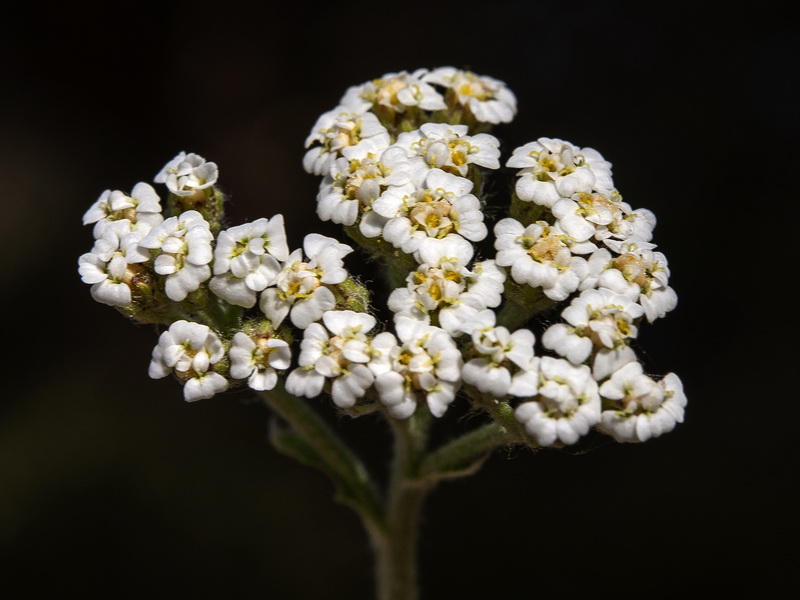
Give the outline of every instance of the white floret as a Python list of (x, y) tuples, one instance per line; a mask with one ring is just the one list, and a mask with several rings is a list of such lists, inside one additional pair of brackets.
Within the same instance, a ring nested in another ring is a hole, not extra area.
[(515, 96), (503, 81), (484, 75), (479, 75), (466, 70), (457, 69), (453, 67), (441, 67), (435, 69), (425, 76), (423, 80), (450, 89), (460, 105), (468, 108), (477, 121), (492, 124), (507, 123), (512, 121), (517, 111), (517, 102)]
[(258, 292), (273, 284), (281, 268), (279, 260), (286, 260), (289, 254), (282, 215), (276, 215), (270, 219), (263, 218), (252, 222), (230, 228), (219, 233), (214, 251), (214, 276), (209, 283), (209, 288), (216, 294), (232, 304), (248, 308), (255, 305)]
[(249, 388), (261, 391), (273, 389), (277, 383), (279, 370), (289, 369), (291, 358), (291, 351), (289, 345), (283, 340), (269, 336), (258, 336), (254, 339), (240, 330), (234, 335), (229, 353), (230, 361), (230, 375), (236, 379), (247, 379)]
[(187, 153), (182, 151), (163, 167), (161, 171), (154, 177), (154, 182), (164, 184), (172, 194), (179, 196), (189, 196), (200, 190), (204, 190), (214, 185), (217, 181), (219, 173), (216, 163), (206, 161), (203, 157), (193, 153)]
[(153, 352), (148, 372), (151, 378), (162, 378), (174, 372), (184, 384), (184, 397), (186, 401), (192, 401), (209, 398), (228, 387), (228, 382), (226, 378), (213, 370), (213, 366), (223, 358), (225, 353), (221, 340), (210, 328), (203, 324), (181, 320), (171, 323), (169, 328), (160, 335), (158, 343)]
[(130, 222), (126, 219), (111, 221), (103, 229), (103, 235), (95, 241), (91, 251), (79, 256), (79, 273), (83, 282), (91, 285), (90, 291), (92, 296), (96, 301), (110, 306), (123, 307), (129, 306), (132, 301), (131, 281), (135, 276), (135, 269), (130, 266), (147, 261), (150, 257), (148, 252), (140, 248), (139, 243), (147, 228), (131, 231)]
[(495, 225), (495, 247), (497, 251), (496, 261), (498, 265), (511, 268), (511, 277), (518, 283), (541, 289), (548, 298), (557, 301), (565, 300), (572, 292), (576, 291), (588, 272), (588, 265), (585, 259), (576, 255), (591, 252), (596, 246), (590, 242), (577, 242), (565, 233), (556, 225), (551, 225), (543, 221), (534, 222), (526, 227), (514, 219), (505, 217)]
[(453, 400), (461, 382), (462, 356), (451, 336), (441, 329), (407, 317), (399, 317), (394, 321), (399, 343), (390, 332), (385, 332), (376, 337), (372, 344), (374, 352), (382, 359), (369, 366), (375, 374), (375, 385), (381, 401), (393, 417), (402, 419), (410, 417), (415, 411), (419, 401), (424, 400), (433, 416), (441, 417)]
[(368, 108), (374, 105), (380, 109), (391, 111), (395, 113), (404, 113), (408, 107), (417, 107), (423, 110), (433, 111), (446, 109), (446, 105), (442, 96), (428, 83), (422, 79), (428, 73), (428, 69), (418, 69), (411, 73), (404, 71), (393, 73), (386, 73), (382, 77), (348, 88), (339, 103), (346, 106)]
[(412, 183), (389, 190), (373, 204), (373, 212), (387, 220), (382, 228), (383, 239), (408, 254), (415, 253), (426, 238), (441, 238), (453, 233), (460, 235), (469, 241), (476, 242), (483, 240), (488, 232), (484, 222), (480, 202), (471, 192), (473, 184), (469, 179), (450, 174), (440, 169), (430, 169), (422, 182), (416, 186)]
[(84, 225), (94, 224), (93, 233), (95, 239), (103, 238), (105, 227), (116, 225), (120, 220), (128, 223), (127, 232), (139, 231), (143, 236), (153, 227), (163, 222), (162, 210), (159, 197), (151, 185), (141, 182), (134, 186), (129, 195), (119, 190), (105, 190), (83, 216)]
[(418, 130), (400, 133), (395, 145), (404, 149), (409, 157), (420, 157), (427, 168), (437, 168), (466, 178), (471, 164), (490, 169), (500, 169), (500, 158), (499, 140), (490, 134), (482, 133), (470, 136), (466, 125), (456, 125), (445, 123), (423, 123)]
[(199, 212), (191, 210), (169, 218), (151, 230), (139, 243), (141, 247), (159, 251), (154, 262), (154, 269), (157, 274), (166, 276), (165, 291), (170, 300), (183, 301), (189, 293), (198, 289), (202, 283), (209, 279), (211, 275), (210, 264), (213, 258), (212, 242), (213, 236), (208, 223)]
[(562, 311), (561, 316), (566, 322), (553, 324), (545, 331), (542, 340), (545, 347), (554, 351), (574, 364), (583, 364), (591, 358), (594, 378), (600, 381), (625, 364), (636, 359), (635, 354), (629, 345), (630, 340), (635, 339), (638, 334), (637, 320), (645, 313), (642, 307), (625, 296), (606, 288), (585, 290), (578, 296)]
[(345, 148), (342, 152), (342, 156), (333, 162), (329, 175), (322, 180), (317, 197), (317, 213), (321, 220), (346, 225), (353, 225), (362, 213), (370, 211), (373, 203), (383, 195), (389, 188), (401, 186), (409, 182), (410, 178), (408, 158), (401, 148), (393, 146), (384, 149), (369, 140), (365, 140), (356, 146)]
[(305, 329), (299, 360), (299, 367), (289, 374), (286, 384), (286, 390), (295, 395), (313, 397), (321, 392), (326, 378), (331, 380), (331, 395), (335, 404), (342, 408), (351, 408), (374, 382), (374, 376), (368, 364), (372, 357), (372, 352), (367, 335), (376, 323), (375, 318), (368, 314), (346, 310), (324, 312), (323, 319), (324, 324), (312, 323)]
[(615, 254), (605, 248), (600, 248), (588, 258), (588, 270), (579, 288), (584, 289), (605, 287), (625, 296), (642, 306), (648, 323), (663, 317), (677, 306), (677, 294), (669, 285), (670, 271), (665, 254), (652, 250), (653, 245), (642, 241), (632, 240), (613, 245)]
[(561, 198), (569, 198), (578, 193), (588, 193), (597, 192), (610, 195), (614, 189), (610, 164), (596, 150), (589, 148), (580, 148), (569, 142), (559, 139), (543, 137), (515, 149), (505, 166), (519, 169), (515, 190), (520, 200), (531, 202), (550, 208)]
[(511, 393), (514, 375), (521, 370), (529, 368), (534, 355), (535, 335), (529, 329), (520, 329), (512, 333), (507, 328), (495, 325), (496, 317), (494, 311), (485, 308), (460, 326), (462, 330), (472, 336), (472, 350), (477, 356), (466, 362), (463, 368), (462, 375), (464, 382), (473, 385), (481, 392), (491, 394), (496, 399), (502, 398)]
[(351, 106), (339, 106), (320, 116), (306, 140), (306, 152), (303, 158), (303, 167), (308, 173), (318, 175), (328, 175), (335, 159), (342, 157), (344, 148), (355, 146), (368, 138), (382, 150), (388, 147), (390, 143), (389, 133), (374, 114), (366, 111), (368, 107), (355, 109)]
[(515, 411), (515, 416), (524, 426), (527, 433), (539, 446), (557, 446), (574, 444), (594, 426), (600, 421), (601, 407), (597, 384), (586, 365), (576, 366), (563, 359), (550, 357), (542, 357), (538, 362), (539, 385), (535, 397), (520, 404)]
[(342, 258), (353, 251), (351, 247), (329, 237), (314, 233), (305, 236), (303, 250), (297, 249), (282, 264), (282, 268), (276, 277), (274, 287), (269, 287), (262, 292), (259, 302), (260, 308), (271, 321), (274, 327), (278, 327), (288, 315), (296, 327), (304, 329), (314, 322), (319, 320), (325, 312), (334, 308), (336, 303), (334, 295), (328, 286), (342, 283), (348, 276)]
[(618, 442), (643, 442), (671, 431), (677, 423), (683, 422), (685, 406), (687, 402), (681, 381), (675, 374), (670, 373), (658, 382), (644, 374), (640, 363), (634, 362), (624, 366), (613, 374), (610, 379), (600, 386), (600, 394), (603, 399), (604, 409), (596, 429), (611, 436)]

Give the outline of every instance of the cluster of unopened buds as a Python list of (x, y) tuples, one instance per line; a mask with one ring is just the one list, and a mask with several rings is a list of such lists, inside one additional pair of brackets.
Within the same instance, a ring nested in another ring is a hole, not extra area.
[[(500, 81), (453, 67), (389, 74), (346, 90), (336, 107), (320, 116), (307, 139), (303, 167), (320, 180), (315, 209), (320, 219), (339, 224), (353, 245), (314, 232), (306, 235), (300, 248), (291, 249), (281, 213), (232, 227), (226, 220), (217, 164), (183, 151), (165, 165), (151, 183), (137, 183), (130, 192), (106, 190), (84, 215), (84, 224), (93, 226), (94, 247), (79, 259), (79, 273), (96, 301), (115, 307), (136, 322), (156, 324), (161, 332), (149, 365), (150, 377), (177, 377), (187, 401), (205, 399), (242, 385), (264, 393), (279, 387), (297, 398), (329, 396), (338, 410), (354, 417), (381, 410), (391, 419), (407, 419), (421, 409), (440, 419), (454, 402), (463, 402), (517, 434), (515, 440), (533, 447), (572, 445), (593, 429), (622, 442), (637, 442), (661, 435), (683, 420), (686, 398), (677, 375), (648, 375), (635, 351), (639, 328), (663, 317), (676, 306), (667, 260), (652, 241), (656, 220), (653, 212), (627, 204), (613, 184), (611, 165), (598, 151), (559, 139), (540, 137), (501, 157), (501, 140), (490, 133), (492, 127), (511, 122), (517, 111), (515, 95)], [(358, 264), (370, 266), (370, 286), (356, 272)]]

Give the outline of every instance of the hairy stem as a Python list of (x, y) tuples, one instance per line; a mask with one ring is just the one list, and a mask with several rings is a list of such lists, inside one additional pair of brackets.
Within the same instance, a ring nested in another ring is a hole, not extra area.
[(418, 585), (417, 556), (420, 521), (423, 503), (434, 482), (424, 480), (419, 477), (419, 469), (427, 443), (431, 416), (425, 407), (420, 407), (409, 420), (390, 420), (395, 437), (394, 456), (389, 486), (385, 529), (373, 537), (376, 562), (377, 596), (379, 600), (417, 600), (419, 596)]
[(359, 514), (369, 532), (382, 530), (384, 517), (381, 499), (371, 478), (361, 461), (345, 444), (340, 437), (305, 400), (290, 395), (279, 382), (275, 389), (260, 395), (269, 407), (291, 426), (294, 433), (301, 441), (301, 445), (294, 445), (294, 451), (283, 445), (280, 449), (297, 458), (299, 452), (305, 452), (306, 462), (317, 467), (328, 475), (337, 485), (341, 500), (353, 507)]
[(556, 303), (545, 295), (541, 288), (534, 288), (526, 284), (519, 284), (508, 278), (505, 283), (505, 301), (497, 316), (497, 325), (505, 327), (512, 331), (522, 326), (534, 317), (553, 307)]
[(420, 474), (422, 478), (438, 481), (442, 479), (460, 477), (474, 474), (494, 449), (514, 443), (514, 439), (503, 425), (493, 422), (482, 426), (451, 441), (426, 456), (420, 467)]

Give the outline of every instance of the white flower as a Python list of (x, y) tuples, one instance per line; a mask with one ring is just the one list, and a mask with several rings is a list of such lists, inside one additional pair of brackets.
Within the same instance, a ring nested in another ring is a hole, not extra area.
[(321, 391), (326, 378), (331, 379), (331, 395), (336, 405), (342, 408), (351, 408), (373, 383), (374, 376), (368, 365), (373, 354), (366, 334), (377, 324), (375, 318), (368, 314), (346, 310), (325, 312), (322, 317), (324, 325), (312, 322), (305, 330), (299, 360), (299, 367), (290, 373), (286, 382), (287, 391), (296, 396), (316, 397)]
[(532, 400), (521, 403), (515, 410), (515, 416), (525, 427), (526, 432), (541, 446), (556, 446), (573, 444), (600, 421), (601, 406), (597, 384), (586, 365), (575, 366), (563, 359), (544, 356), (538, 361), (539, 383), (537, 394)]
[(154, 179), (155, 183), (165, 184), (171, 193), (178, 196), (189, 196), (200, 190), (206, 189), (214, 185), (217, 181), (219, 173), (217, 165), (213, 162), (207, 162), (203, 157), (193, 153), (181, 152), (164, 166)]
[(150, 259), (149, 254), (139, 248), (139, 241), (147, 228), (130, 231), (130, 221), (123, 219), (118, 221), (110, 221), (103, 229), (103, 236), (96, 240), (91, 251), (79, 257), (79, 273), (83, 282), (91, 285), (91, 295), (96, 301), (110, 306), (125, 307), (130, 305), (132, 301), (130, 284), (138, 269), (130, 266)]
[(267, 335), (257, 335), (255, 339), (240, 331), (234, 335), (229, 353), (230, 361), (230, 376), (236, 379), (248, 379), (248, 384), (250, 388), (261, 391), (274, 389), (278, 379), (277, 370), (284, 370), (289, 368), (291, 359), (291, 351), (288, 344), (283, 340)]
[(162, 378), (173, 372), (184, 384), (184, 397), (186, 401), (192, 401), (209, 398), (228, 387), (228, 381), (224, 376), (212, 370), (213, 365), (220, 361), (224, 356), (224, 348), (219, 337), (205, 325), (184, 320), (180, 320), (171, 324), (168, 330), (161, 334), (157, 345), (153, 351), (149, 369), (149, 376), (153, 378)]
[(213, 277), (209, 283), (209, 288), (220, 297), (232, 304), (248, 308), (253, 307), (256, 302), (256, 293), (260, 292), (273, 283), (281, 268), (279, 260), (286, 260), (289, 256), (283, 216), (279, 214), (270, 219), (262, 218), (252, 222), (230, 228), (219, 233), (214, 254)]
[(125, 307), (130, 305), (132, 301), (131, 290), (126, 282), (127, 270), (127, 263), (122, 255), (115, 256), (111, 261), (104, 261), (92, 252), (83, 254), (79, 258), (79, 272), (84, 283), (91, 284), (90, 291), (93, 298), (100, 303), (112, 306)]
[[(348, 276), (342, 258), (353, 251), (350, 246), (340, 243), (336, 239), (313, 233), (304, 238), (303, 250), (297, 249), (283, 262), (282, 267), (275, 280), (275, 287), (269, 287), (262, 292), (260, 300), (260, 308), (271, 321), (274, 327), (278, 327), (288, 315), (295, 326), (304, 329), (322, 317), (323, 313), (334, 308), (336, 303), (334, 294), (327, 286), (343, 282)], [(304, 249), (306, 258), (302, 258)]]
[(501, 304), (505, 272), (491, 260), (476, 263), (470, 271), (466, 266), (471, 260), (473, 249), (471, 244), (459, 236), (451, 234), (440, 240), (430, 240), (437, 243), (423, 244), (416, 257), (424, 262), (406, 278), (406, 288), (397, 288), (389, 296), (387, 303), (396, 316), (406, 316), (430, 323), (431, 317), (435, 315), (438, 325), (454, 337), (463, 334), (460, 325), (479, 311), (488, 307), (495, 307)]
[(411, 73), (404, 71), (396, 73), (388, 73), (377, 79), (349, 88), (341, 99), (340, 104), (350, 106), (358, 106), (360, 102), (368, 108), (373, 105), (397, 113), (404, 113), (407, 107), (418, 107), (423, 110), (442, 110), (446, 108), (443, 97), (430, 85), (421, 78), (428, 73), (427, 69), (419, 69)]
[(480, 202), (471, 192), (473, 185), (469, 179), (453, 175), (440, 169), (429, 170), (423, 182), (415, 187), (411, 184), (390, 189), (373, 203), (373, 211), (388, 220), (383, 227), (383, 238), (397, 248), (408, 254), (414, 253), (427, 237), (441, 238), (451, 233), (456, 233), (473, 242), (483, 240), (487, 234)]
[(508, 394), (520, 398), (529, 398), (535, 396), (538, 390), (539, 383), (539, 367), (540, 357), (536, 356), (532, 356), (526, 365), (517, 365), (518, 369), (512, 374), (511, 383), (508, 389)]
[(467, 107), (479, 122), (495, 124), (510, 122), (516, 114), (517, 108), (516, 98), (503, 82), (488, 76), (475, 74), (471, 72), (450, 67), (441, 67), (434, 70), (423, 78), (427, 82), (440, 85), (450, 89), (462, 106)]
[(352, 225), (357, 221), (359, 214), (371, 210), (372, 204), (389, 188), (405, 184), (409, 182), (408, 158), (402, 149), (394, 146), (384, 149), (377, 146), (370, 140), (365, 140), (359, 144), (346, 148), (341, 152), (343, 156), (335, 160), (330, 169), (330, 175), (322, 180), (317, 198), (317, 213), (321, 220), (346, 225)]
[(164, 219), (160, 213), (137, 215), (136, 221), (133, 222), (126, 218), (115, 220), (106, 219), (96, 223), (94, 230), (96, 242), (95, 247), (103, 244), (102, 239), (118, 246), (125, 245), (127, 258), (129, 263), (148, 261), (151, 257), (149, 249), (139, 246), (139, 242), (150, 233), (153, 227), (160, 225)]
[(464, 382), (472, 385), (482, 392), (492, 394), (494, 398), (501, 399), (512, 391), (513, 375), (520, 369), (528, 369), (534, 356), (535, 335), (529, 329), (520, 329), (512, 333), (502, 326), (495, 326), (496, 318), (494, 311), (486, 308), (464, 323), (460, 329), (472, 336), (473, 350), (478, 357), (471, 359), (464, 364), (462, 375)]
[(542, 339), (543, 345), (547, 348), (553, 350), (574, 364), (582, 364), (594, 354), (592, 366), (595, 379), (600, 381), (625, 364), (636, 359), (635, 353), (628, 344), (630, 340), (636, 338), (638, 331), (635, 321), (644, 314), (642, 307), (625, 296), (605, 288), (585, 290), (564, 309), (561, 314), (566, 323), (557, 323), (549, 327), (545, 332)]
[(493, 136), (485, 133), (469, 136), (467, 125), (453, 125), (446, 123), (423, 123), (418, 130), (400, 133), (395, 144), (404, 149), (409, 157), (421, 157), (428, 168), (438, 168), (450, 173), (464, 177), (468, 176), (470, 164), (497, 170), (500, 166), (499, 140)]
[(599, 249), (590, 256), (588, 262), (589, 270), (581, 284), (581, 289), (605, 287), (625, 296), (638, 303), (643, 307), (646, 318), (650, 322), (663, 317), (677, 306), (677, 294), (668, 284), (670, 273), (666, 257), (663, 253), (652, 250), (652, 244), (633, 240), (613, 246), (620, 251), (617, 256), (613, 256), (610, 251), (604, 248)]
[(170, 299), (176, 301), (183, 301), (189, 293), (198, 289), (202, 283), (210, 278), (211, 272), (209, 265), (213, 257), (212, 243), (213, 237), (208, 223), (199, 212), (191, 210), (169, 218), (151, 230), (139, 243), (141, 247), (160, 251), (154, 262), (154, 270), (161, 275), (166, 275), (165, 292)]
[(577, 242), (562, 231), (558, 225), (550, 225), (543, 221), (537, 221), (525, 227), (513, 218), (505, 218), (498, 222), (494, 228), (497, 265), (511, 268), (511, 276), (518, 284), (526, 283), (535, 288), (541, 288), (547, 297), (556, 301), (564, 300), (576, 290), (588, 272), (588, 265), (585, 259), (574, 255), (590, 252), (597, 247), (590, 242)]
[(306, 140), (305, 147), (309, 148), (303, 157), (303, 167), (309, 174), (322, 175), (328, 174), (334, 161), (341, 156), (344, 149), (359, 144), (362, 140), (369, 139), (382, 150), (388, 147), (390, 143), (389, 133), (374, 114), (363, 109), (354, 110), (350, 107), (342, 105), (322, 114), (318, 119)]
[(432, 415), (440, 418), (454, 398), (460, 384), (462, 364), (461, 354), (450, 335), (441, 329), (407, 317), (398, 317), (395, 321), (395, 327), (400, 344), (390, 332), (383, 332), (374, 338), (371, 345), (375, 356), (370, 366), (375, 374), (375, 385), (381, 401), (393, 417), (403, 419), (410, 417), (415, 411), (419, 400), (424, 399)]
[(204, 373), (197, 373), (192, 377), (186, 380), (184, 384), (184, 399), (188, 402), (211, 398), (217, 393), (224, 391), (229, 388), (229, 381), (219, 373), (212, 371)]
[(153, 226), (160, 224), (163, 220), (159, 196), (149, 184), (140, 182), (136, 184), (129, 195), (117, 190), (105, 190), (83, 216), (83, 225), (94, 224), (93, 234), (96, 240), (102, 238), (104, 229), (111, 223), (123, 220), (128, 222), (128, 231), (142, 230), (145, 235)]
[(576, 193), (583, 192), (590, 193), (594, 191), (609, 195), (614, 191), (610, 164), (596, 150), (589, 148), (581, 148), (562, 140), (543, 137), (515, 149), (505, 166), (521, 169), (517, 173), (516, 193), (520, 200), (532, 202), (550, 208), (561, 198), (570, 198)]
[(633, 362), (627, 364), (613, 374), (610, 379), (600, 386), (604, 409), (597, 429), (611, 436), (619, 442), (642, 442), (672, 430), (677, 423), (683, 422), (684, 410), (687, 402), (681, 381), (677, 376), (670, 373), (657, 383), (644, 374), (640, 363)]
[(551, 210), (563, 230), (578, 241), (583, 241), (592, 238), (597, 241), (612, 240), (627, 240), (632, 238), (645, 241), (650, 241), (656, 222), (655, 214), (646, 209), (631, 210), (631, 206), (621, 200), (621, 196), (615, 192), (610, 195), (599, 193), (578, 192), (570, 198), (562, 198), (556, 201)]

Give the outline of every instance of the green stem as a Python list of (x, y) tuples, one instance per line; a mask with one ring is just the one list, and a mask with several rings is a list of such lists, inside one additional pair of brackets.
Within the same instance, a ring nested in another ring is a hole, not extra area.
[(419, 478), (419, 470), (427, 443), (431, 417), (425, 406), (421, 406), (409, 420), (390, 420), (395, 436), (395, 451), (389, 486), (388, 501), (385, 529), (372, 536), (376, 559), (377, 596), (379, 600), (417, 600), (419, 596), (418, 587), (417, 554), (421, 512), (424, 501), (434, 482)]
[(514, 438), (503, 425), (493, 422), (482, 426), (449, 442), (428, 455), (421, 464), (420, 473), (423, 478), (437, 481), (442, 479), (459, 477), (474, 474), (483, 464), (485, 460), (494, 449), (514, 443)]
[(428, 452), (429, 431), (434, 418), (423, 403), (409, 419), (401, 420), (387, 417), (394, 435), (394, 454), (386, 500), (382, 501), (363, 465), (325, 421), (302, 399), (291, 396), (280, 383), (273, 391), (261, 393), (265, 403), (291, 426), (291, 431), (274, 430), (271, 439), (277, 448), (306, 464), (316, 467), (331, 477), (338, 489), (339, 499), (354, 508), (360, 516), (373, 546), (378, 600), (418, 600), (418, 544), (422, 511), (426, 497), (436, 484), (445, 479), (468, 475), (477, 471), (494, 448), (523, 441), (525, 436), (509, 404), (480, 397), (476, 399), (497, 421), (478, 428), (444, 445), (432, 453)]
[(240, 329), (244, 308), (229, 303), (214, 295), (209, 294), (207, 303), (209, 316), (213, 319), (220, 331), (231, 335)]
[(514, 409), (507, 401), (502, 401), (490, 399), (485, 401), (481, 404), (498, 425), (502, 427), (505, 433), (508, 444), (522, 444), (530, 446), (534, 445), (525, 433), (524, 426), (515, 418)]
[(509, 216), (519, 221), (524, 227), (543, 219), (552, 219), (551, 213), (542, 206), (531, 202), (521, 201), (515, 192), (511, 198), (511, 204), (509, 208)]
[(305, 400), (290, 395), (280, 382), (273, 390), (260, 394), (265, 403), (291, 426), (301, 443), (290, 445), (292, 440), (286, 437), (278, 438), (283, 440), (280, 449), (298, 459), (300, 452), (304, 454), (305, 462), (312, 464), (328, 474), (338, 487), (339, 499), (354, 508), (362, 518), (368, 532), (372, 533), (383, 529), (383, 511), (381, 499), (370, 476), (360, 460), (333, 430)]
[(504, 293), (505, 301), (497, 316), (497, 326), (503, 326), (512, 331), (522, 326), (535, 316), (554, 306), (556, 302), (547, 297), (541, 288), (534, 288), (526, 284), (518, 284), (510, 278), (506, 280)]
[(357, 225), (352, 225), (344, 228), (347, 235), (364, 250), (372, 259), (381, 261), (381, 272), (390, 288), (405, 287), (405, 281), (409, 273), (417, 268), (418, 264), (412, 254), (405, 254), (400, 250), (393, 247), (393, 245), (378, 238), (373, 239), (367, 238), (362, 234)]

